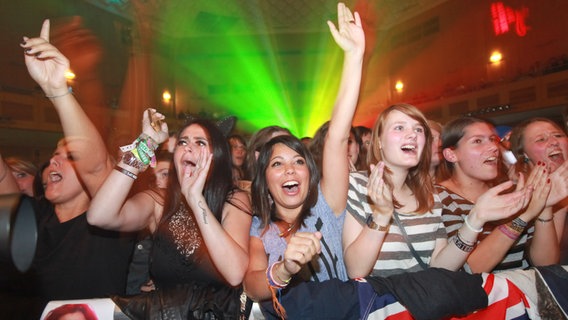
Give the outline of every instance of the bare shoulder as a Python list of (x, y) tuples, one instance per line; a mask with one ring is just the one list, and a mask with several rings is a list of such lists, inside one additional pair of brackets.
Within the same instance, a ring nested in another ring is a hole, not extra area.
[(248, 192), (241, 190), (236, 190), (235, 192), (231, 194), (227, 201), (229, 206), (234, 207), (248, 214), (252, 214), (250, 196)]

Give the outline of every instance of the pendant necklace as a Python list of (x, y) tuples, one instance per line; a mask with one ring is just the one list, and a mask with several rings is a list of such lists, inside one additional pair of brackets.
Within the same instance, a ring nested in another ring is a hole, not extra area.
[(293, 224), (289, 224), (287, 229), (286, 230), (279, 233), (279, 237), (286, 237), (290, 234), (293, 229), (295, 225), (295, 223), (291, 223)]

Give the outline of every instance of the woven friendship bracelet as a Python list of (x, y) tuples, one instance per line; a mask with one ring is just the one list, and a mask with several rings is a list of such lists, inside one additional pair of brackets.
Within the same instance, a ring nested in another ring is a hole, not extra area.
[(520, 232), (518, 232), (507, 225), (502, 224), (497, 227), (501, 232), (514, 241), (517, 240), (520, 235)]

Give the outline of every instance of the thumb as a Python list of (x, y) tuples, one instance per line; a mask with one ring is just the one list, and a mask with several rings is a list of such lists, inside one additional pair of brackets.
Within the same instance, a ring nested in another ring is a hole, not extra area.
[(317, 231), (315, 233), (314, 231), (314, 235), (319, 239), (317, 240), (321, 240), (322, 237), (322, 233), (318, 231)]

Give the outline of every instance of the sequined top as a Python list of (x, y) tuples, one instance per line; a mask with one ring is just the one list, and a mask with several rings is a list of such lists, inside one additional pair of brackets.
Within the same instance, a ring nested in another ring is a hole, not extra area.
[(222, 276), (217, 272), (206, 247), (198, 226), (194, 219), (194, 215), (182, 204), (179, 210), (169, 218), (166, 222), (159, 225), (154, 235), (154, 242), (151, 257), (151, 275), (157, 288), (163, 288), (174, 287), (181, 284), (202, 284), (208, 286), (220, 287), (227, 286)]

